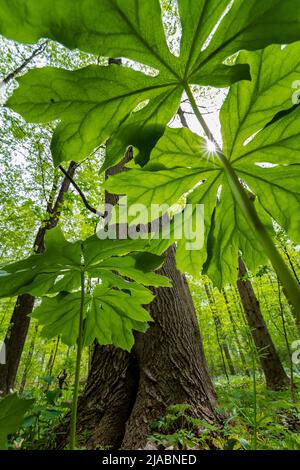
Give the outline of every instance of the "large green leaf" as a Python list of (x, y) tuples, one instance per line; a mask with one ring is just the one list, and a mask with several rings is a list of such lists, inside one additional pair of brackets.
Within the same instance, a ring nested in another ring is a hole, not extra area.
[(34, 400), (30, 399), (25, 399), (19, 398), (16, 394), (12, 394), (0, 399), (0, 450), (3, 450), (7, 448), (7, 438), (9, 434), (16, 432), (22, 423), (25, 414), (33, 404)]
[(144, 332), (148, 329), (148, 322), (152, 320), (150, 314), (141, 306), (151, 302), (154, 297), (148, 290), (138, 291), (136, 283), (128, 283), (126, 290), (120, 291), (114, 289), (110, 289), (105, 286), (98, 286), (94, 289), (89, 314), (86, 321), (85, 336), (85, 345), (91, 344), (96, 338), (99, 343), (104, 345), (108, 344), (112, 344), (125, 350), (130, 351), (134, 343), (134, 338), (132, 330)]
[[(252, 50), (262, 48), (272, 43), (289, 43), (300, 39), (300, 5), (298, 0), (250, 0), (246, 2), (242, 0), (182, 0), (178, 2), (182, 28), (181, 51), (179, 58), (172, 54), (167, 46), (161, 15), (159, 0), (84, 0), (80, 1), (68, 0), (0, 0), (0, 32), (9, 38), (25, 42), (34, 42), (41, 37), (47, 37), (60, 42), (70, 48), (77, 48), (90, 53), (112, 57), (126, 57), (156, 69), (159, 73), (154, 77), (120, 67), (89, 67), (82, 70), (71, 72), (48, 69), (29, 72), (27, 77), (19, 79), (20, 88), (8, 102), (10, 107), (23, 115), (26, 120), (36, 122), (45, 122), (57, 119), (61, 121), (54, 134), (52, 148), (56, 165), (63, 160), (81, 160), (113, 133), (115, 140), (104, 169), (118, 161), (127, 145), (132, 144), (140, 149), (139, 159), (145, 163), (153, 146), (162, 134), (165, 126), (177, 109), (181, 94), (189, 84), (196, 84), (222, 87), (249, 78), (249, 66), (244, 63), (227, 66), (225, 60), (242, 49)], [(145, 108), (132, 114), (137, 105), (149, 100)], [(145, 140), (136, 134), (142, 130)]]
[[(99, 240), (95, 235), (84, 242), (70, 243), (66, 241), (60, 229), (56, 228), (48, 233), (45, 240), (46, 250), (44, 254), (34, 255), (23, 261), (2, 266), (0, 281), (1, 297), (17, 295), (23, 293), (44, 296), (41, 303), (32, 314), (43, 326), (42, 334), (48, 338), (61, 335), (62, 341), (69, 345), (76, 344), (78, 337), (81, 300), (81, 283), (82, 273), (91, 280), (91, 286), (85, 296), (83, 309), (86, 322), (85, 344), (89, 344), (96, 339), (103, 344), (111, 344), (129, 350), (133, 344), (132, 330), (145, 331), (151, 318), (142, 306), (151, 302), (153, 295), (145, 286), (171, 286), (168, 279), (153, 272), (162, 265), (164, 258), (156, 254), (147, 252), (137, 253), (139, 249), (152, 248), (151, 240)], [(126, 280), (120, 276), (126, 276)]]
[[(280, 110), (292, 108), (291, 85), (299, 70), (300, 43), (283, 48), (274, 45), (264, 51), (242, 53), (239, 60), (249, 62), (251, 66), (252, 82), (243, 81), (232, 86), (221, 112), (221, 120), (224, 139), (224, 152), (231, 160), (231, 164), (245, 186), (261, 219), (269, 231), (273, 230), (272, 223), (273, 219), (285, 229), (295, 242), (299, 242), (300, 214), (299, 210), (300, 196), (299, 179), (300, 161), (299, 157), (300, 111), (299, 107), (276, 118)], [(189, 191), (187, 202), (194, 204), (205, 204), (205, 245), (203, 250), (185, 251), (185, 238), (179, 242), (177, 262), (180, 268), (193, 274), (199, 273), (204, 265), (204, 270), (219, 287), (236, 279), (238, 253), (240, 249), (249, 268), (254, 270), (258, 265), (266, 261), (265, 254), (235, 201), (226, 175), (217, 157), (207, 151), (204, 140), (187, 129), (168, 129), (153, 150), (149, 163), (144, 167), (112, 177), (106, 184), (110, 191), (119, 194), (126, 192), (129, 203), (173, 203)], [(281, 64), (271, 74), (270, 63)], [(146, 192), (142, 181), (146, 181), (147, 186), (153, 190)]]
[(80, 284), (80, 274), (83, 269), (91, 275), (98, 277), (99, 272), (103, 272), (109, 269), (109, 262), (113, 269), (124, 271), (125, 275), (143, 278), (147, 285), (160, 285), (160, 282), (166, 283), (165, 279), (151, 272), (152, 268), (156, 269), (162, 265), (163, 258), (155, 254), (149, 253), (145, 255), (152, 261), (153, 265), (136, 266), (137, 255), (128, 256), (128, 268), (126, 272), (126, 255), (133, 251), (146, 251), (149, 246), (151, 252), (151, 240), (146, 239), (134, 240), (101, 240), (95, 236), (89, 238), (83, 242), (70, 243), (65, 240), (61, 230), (57, 228), (47, 232), (45, 242), (46, 250), (43, 254), (33, 255), (26, 259), (18, 262), (2, 265), (0, 272), (0, 294), (1, 298), (27, 293), (37, 296), (57, 293), (62, 291), (71, 292), (79, 288)]
[[(136, 283), (126, 281), (119, 277), (112, 274), (102, 278), (106, 281), (104, 285), (97, 285), (89, 294), (85, 295), (84, 315), (85, 321), (85, 345), (91, 344), (95, 339), (102, 345), (112, 344), (128, 351), (132, 348), (134, 341), (133, 330), (145, 332), (151, 317), (142, 306), (151, 302), (154, 297), (149, 290)], [(62, 341), (70, 346), (75, 345), (78, 337), (80, 304), (81, 304), (81, 292), (62, 293), (53, 298), (44, 297), (40, 306), (35, 309), (32, 315), (43, 327), (41, 334), (49, 339), (61, 335)]]
[[(60, 123), (55, 130), (52, 142), (52, 151), (55, 165), (64, 160), (81, 160), (92, 152), (97, 146), (105, 141), (141, 101), (155, 97), (160, 93), (176, 95), (177, 85), (166, 79), (162, 80), (161, 77), (149, 77), (142, 73), (123, 67), (100, 67), (92, 65), (83, 69), (73, 71), (51, 68), (33, 70), (19, 80), (20, 86), (9, 100), (7, 104), (30, 122), (48, 122), (59, 119)], [(180, 96), (178, 92), (174, 108), (167, 112), (166, 121), (170, 119), (179, 105)]]
[[(251, 82), (244, 82), (233, 87), (221, 111), (223, 139), (223, 150), (230, 159), (234, 160), (253, 150), (251, 145), (244, 145), (250, 138), (267, 125), (278, 112), (292, 107), (293, 83), (299, 79), (300, 67), (300, 59), (299, 55), (300, 49), (299, 42), (284, 48), (280, 46), (271, 46), (254, 54), (243, 52), (239, 53), (238, 62), (242, 63), (246, 61), (250, 64), (252, 80)], [(259, 152), (254, 156), (260, 161), (270, 161), (264, 155), (263, 150), (264, 144), (263, 142), (259, 144)], [(273, 152), (272, 160), (277, 155), (279, 164), (282, 160), (282, 154), (278, 153), (279, 148), (275, 148), (277, 152)], [(292, 115), (288, 126), (289, 130), (296, 115)], [(269, 130), (270, 135), (274, 135), (274, 125)], [(300, 126), (295, 122), (294, 129)], [(266, 140), (266, 132), (262, 139)], [(279, 130), (283, 130), (280, 123)], [(278, 135), (274, 138), (278, 141)], [(254, 143), (254, 149), (258, 144)]]
[(0, 272), (0, 295), (2, 298), (27, 293), (39, 296), (46, 293), (57, 292), (61, 290), (72, 290), (80, 284), (81, 247), (79, 243), (68, 243), (64, 238), (60, 230), (57, 228), (47, 232), (45, 239), (46, 246), (46, 250), (44, 254), (33, 255), (26, 259), (18, 262), (2, 265)]
[[(69, 346), (75, 345), (78, 337), (79, 325), (79, 317), (81, 297), (81, 291), (77, 291), (71, 293), (63, 292), (54, 297), (44, 297), (41, 304), (35, 309), (31, 315), (32, 317), (37, 319), (42, 326), (43, 324), (42, 335), (49, 339), (54, 337), (61, 336), (62, 341)], [(85, 302), (85, 313), (88, 305), (89, 299), (86, 295)]]

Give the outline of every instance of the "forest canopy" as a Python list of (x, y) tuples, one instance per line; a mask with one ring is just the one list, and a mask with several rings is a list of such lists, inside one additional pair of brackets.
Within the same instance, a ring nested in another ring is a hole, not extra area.
[(299, 135), (300, 49), (300, 5), (298, 0), (171, 0), (0, 0), (1, 141), (0, 160), (1, 247), (0, 286), (0, 449), (88, 449), (217, 450), (300, 449), (299, 363), (300, 359), (299, 211), (300, 141)]

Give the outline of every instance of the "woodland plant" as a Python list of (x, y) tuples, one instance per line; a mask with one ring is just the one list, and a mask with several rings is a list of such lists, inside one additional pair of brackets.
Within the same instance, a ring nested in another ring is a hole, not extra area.
[[(33, 315), (43, 327), (42, 334), (49, 339), (59, 335), (64, 343), (70, 346), (77, 345), (77, 353), (71, 423), (70, 448), (76, 448), (76, 421), (82, 351), (84, 347), (93, 343), (95, 339), (102, 344), (112, 344), (125, 350), (130, 350), (134, 340), (132, 330), (147, 331), (147, 322), (151, 321), (151, 317), (142, 306), (151, 302), (153, 295), (143, 284), (155, 286), (162, 285), (169, 286), (169, 280), (150, 271), (162, 265), (163, 258), (157, 255), (143, 252), (143, 264), (137, 249), (145, 249), (149, 242), (134, 243), (135, 252), (129, 254), (133, 241), (100, 240), (95, 236), (82, 242), (70, 243), (66, 241), (60, 229), (56, 228), (46, 235), (46, 252), (39, 255), (33, 255), (26, 260), (2, 266), (1, 277), (1, 292), (4, 297), (26, 293), (42, 297), (42, 303), (34, 310)], [(132, 282), (125, 280), (122, 276), (127, 276)]]
[[(279, 111), (291, 109), (291, 86), (297, 73), (298, 61), (298, 43), (282, 48), (277, 46), (257, 52), (244, 52), (238, 55), (233, 65), (225, 65), (228, 59), (241, 50), (261, 50), (273, 43), (286, 44), (300, 40), (299, 3), (295, 0), (259, 2), (255, 0), (246, 3), (240, 0), (215, 2), (178, 0), (182, 32), (179, 57), (173, 56), (167, 45), (158, 0), (146, 2), (114, 1), (51, 2), (47, 0), (26, 2), (18, 0), (13, 10), (9, 1), (2, 0), (0, 33), (17, 41), (34, 42), (42, 36), (51, 38), (71, 48), (78, 48), (89, 53), (113, 57), (123, 57), (143, 63), (159, 72), (152, 76), (124, 67), (109, 67), (93, 66), (73, 71), (50, 68), (32, 70), (19, 80), (20, 86), (6, 104), (32, 122), (60, 121), (54, 132), (52, 143), (53, 160), (55, 165), (68, 160), (81, 160), (112, 135), (112, 148), (108, 152), (103, 170), (116, 163), (122, 158), (127, 145), (133, 145), (139, 149), (135, 159), (142, 167), (116, 177), (107, 183), (107, 188), (119, 194), (127, 193), (130, 203), (173, 203), (202, 180), (206, 180), (189, 195), (189, 202), (206, 204), (206, 250), (196, 251), (185, 257), (179, 243), (178, 266), (185, 271), (198, 274), (204, 264), (206, 271), (219, 286), (231, 280), (236, 274), (234, 259), (240, 249), (249, 267), (253, 268), (269, 257), (299, 321), (300, 288), (277, 250), (272, 237), (271, 217), (284, 227), (295, 242), (299, 235), (297, 177), (297, 137), (293, 130), (297, 125), (298, 110), (274, 120)], [(200, 112), (190, 85), (232, 87), (221, 113), (223, 148), (219, 147)], [(215, 144), (215, 159), (208, 159), (205, 150), (207, 142), (189, 131), (165, 130), (165, 126), (178, 109), (183, 91), (187, 94), (194, 112), (208, 139)], [(137, 105), (148, 100), (149, 104), (132, 114)], [(256, 164), (265, 161), (273, 166), (265, 168)], [(271, 59), (274, 76), (267, 73)], [(145, 193), (145, 182), (152, 191)], [(274, 201), (265, 196), (271, 191)], [(221, 198), (216, 197), (221, 186)], [(72, 33), (76, 24), (76, 36)], [(280, 23), (279, 30), (274, 26)], [(242, 107), (242, 113), (236, 113)]]
[[(204, 248), (188, 251), (184, 237), (177, 242), (177, 265), (180, 270), (195, 276), (206, 273), (218, 289), (237, 281), (239, 253), (251, 271), (271, 261), (298, 325), (300, 321), (300, 285), (276, 246), (275, 223), (282, 228), (293, 242), (299, 243), (299, 206), (300, 196), (298, 184), (300, 163), (299, 108), (292, 100), (293, 85), (299, 74), (300, 30), (300, 5), (298, 0), (233, 0), (178, 0), (176, 9), (181, 30), (179, 55), (170, 51), (166, 39), (159, 0), (13, 0), (0, 0), (0, 33), (9, 39), (32, 44), (43, 37), (92, 55), (112, 58), (127, 57), (135, 66), (92, 65), (74, 70), (50, 67), (35, 68), (18, 79), (19, 86), (5, 104), (29, 123), (58, 123), (54, 130), (51, 145), (53, 163), (56, 168), (67, 162), (81, 162), (103, 144), (108, 144), (101, 172), (121, 162), (128, 146), (134, 148), (134, 161), (128, 164), (129, 170), (108, 178), (104, 186), (110, 193), (127, 196), (129, 206), (138, 203), (150, 208), (154, 204), (173, 206), (184, 198), (187, 204), (205, 206)], [(76, 448), (76, 420), (82, 350), (96, 340), (103, 345), (111, 344), (130, 352), (134, 342), (132, 330), (145, 332), (151, 317), (143, 307), (154, 299), (147, 286), (170, 286), (169, 281), (153, 272), (163, 264), (161, 255), (172, 242), (166, 243), (143, 238), (135, 240), (99, 240), (97, 236), (69, 244), (59, 229), (53, 229), (46, 237), (46, 252), (2, 267), (0, 280), (1, 298), (30, 293), (42, 300), (32, 315), (43, 327), (42, 334), (48, 338), (59, 336), (66, 345), (77, 346), (77, 354), (71, 424), (70, 449)], [(198, 85), (230, 89), (220, 112), (222, 143), (218, 142), (201, 113), (195, 98)], [(205, 138), (187, 129), (175, 129), (167, 126), (180, 106), (182, 96), (187, 97)], [(257, 447), (258, 422), (255, 404), (255, 416), (251, 423), (253, 431), (253, 448)], [(256, 379), (254, 375), (254, 393), (256, 401)], [(9, 397), (0, 401), (3, 408)]]

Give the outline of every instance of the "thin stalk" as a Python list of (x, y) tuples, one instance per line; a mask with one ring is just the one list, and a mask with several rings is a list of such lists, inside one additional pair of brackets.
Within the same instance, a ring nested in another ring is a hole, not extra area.
[[(252, 358), (253, 378), (253, 444), (252, 446), (253, 450), (257, 450), (257, 388), (256, 367), (256, 356), (254, 351), (252, 348)], [(251, 343), (253, 349), (255, 346), (253, 342), (253, 340)]]
[(221, 149), (205, 121), (199, 110), (191, 89), (187, 85), (186, 91), (193, 110), (198, 120), (209, 140), (215, 144), (218, 157), (220, 162), (223, 167), (229, 183), (233, 195), (245, 218), (259, 240), (281, 282), (286, 296), (292, 308), (297, 324), (300, 324), (300, 287), (296, 280), (277, 249), (272, 238), (264, 225), (261, 221), (257, 213), (254, 205), (240, 181), (235, 171)]
[(83, 269), (81, 272), (81, 296), (80, 311), (79, 326), (77, 346), (77, 351), (76, 364), (74, 386), (74, 391), (73, 396), (71, 417), (70, 436), (70, 450), (75, 450), (76, 446), (76, 438), (77, 416), (77, 409), (79, 392), (80, 370), (82, 353), (83, 345), (83, 336), (84, 314), (84, 308), (85, 286), (85, 277)]
[(289, 360), (290, 372), (290, 384), (291, 398), (292, 402), (296, 402), (295, 392), (294, 375), (294, 371), (292, 358), (292, 354), (289, 341), (288, 334), (286, 326), (286, 322), (284, 314), (284, 310), (281, 293), (281, 287), (279, 279), (278, 281), (278, 296), (280, 311), (280, 315), (282, 323), (283, 331)]

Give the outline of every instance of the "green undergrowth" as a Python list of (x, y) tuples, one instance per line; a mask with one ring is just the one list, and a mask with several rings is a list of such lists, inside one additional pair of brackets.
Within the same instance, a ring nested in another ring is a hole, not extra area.
[(238, 376), (231, 379), (229, 384), (224, 378), (219, 378), (215, 384), (218, 396), (219, 413), (227, 416), (222, 425), (208, 425), (205, 421), (193, 418), (189, 405), (181, 404), (168, 407), (166, 415), (152, 423), (153, 434), (148, 438), (160, 449), (174, 450), (179, 449), (187, 450), (191, 449), (204, 450), (300, 450), (300, 399), (299, 388), (300, 382), (298, 378), (298, 389), (295, 389), (293, 394), (288, 390), (276, 392), (266, 390), (262, 380), (258, 380), (256, 391), (256, 412), (255, 414), (253, 387), (251, 378), (243, 376)]

